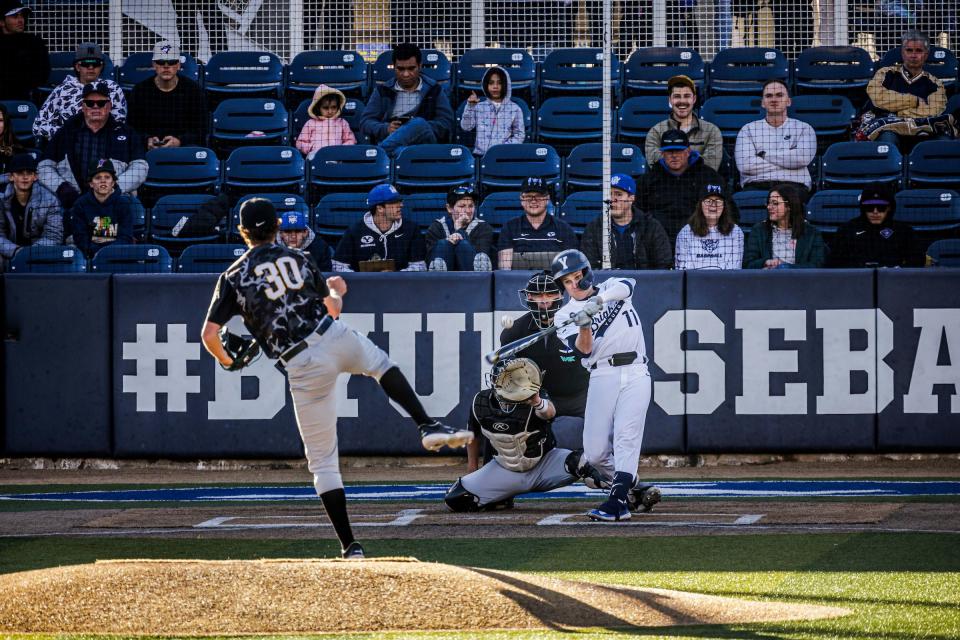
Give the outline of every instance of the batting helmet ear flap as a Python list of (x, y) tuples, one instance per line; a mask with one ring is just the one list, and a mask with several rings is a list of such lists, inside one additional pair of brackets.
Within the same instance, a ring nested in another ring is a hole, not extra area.
[(593, 275), (589, 260), (581, 251), (574, 249), (568, 249), (557, 254), (554, 258), (551, 264), (551, 270), (553, 278), (559, 285), (563, 277), (577, 271), (582, 271), (582, 278), (578, 283), (578, 288), (582, 290), (590, 290), (593, 286)]

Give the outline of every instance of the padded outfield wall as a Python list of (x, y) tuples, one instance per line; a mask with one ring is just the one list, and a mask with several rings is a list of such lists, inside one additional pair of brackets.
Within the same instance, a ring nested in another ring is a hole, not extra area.
[[(616, 272), (638, 279), (633, 301), (643, 321), (654, 391), (644, 442), (645, 453), (960, 451), (960, 269), (757, 272)], [(302, 452), (283, 375), (264, 357), (241, 374), (223, 372), (203, 350), (198, 336), (215, 279), (213, 275), (21, 275), (4, 276), (4, 414), (2, 456), (226, 457), (299, 457)], [(522, 313), (517, 295), (528, 272), (428, 274), (348, 274), (345, 321), (387, 350), (409, 378), (431, 414), (455, 423), (464, 423), (472, 396), (483, 384), (482, 354), (497, 346), (501, 315)], [(412, 425), (368, 378), (342, 376), (337, 386), (340, 450), (350, 455), (422, 453)]]

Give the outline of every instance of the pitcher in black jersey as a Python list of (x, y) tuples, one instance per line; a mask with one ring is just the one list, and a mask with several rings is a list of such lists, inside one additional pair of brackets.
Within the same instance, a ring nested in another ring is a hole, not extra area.
[(203, 345), (222, 366), (229, 367), (233, 361), (219, 340), (219, 330), (233, 317), (239, 314), (266, 354), (287, 374), (298, 426), (314, 485), (337, 534), (345, 558), (363, 558), (363, 550), (352, 534), (339, 467), (336, 432), (335, 386), (339, 373), (363, 374), (377, 379), (387, 395), (409, 413), (419, 426), (423, 447), (436, 451), (444, 446), (461, 447), (474, 440), (471, 431), (455, 429), (430, 418), (397, 365), (367, 338), (338, 320), (347, 288), (345, 281), (338, 276), (325, 279), (311, 258), (301, 251), (276, 244), (278, 217), (274, 206), (266, 199), (256, 198), (246, 201), (240, 209), (240, 233), (249, 250), (219, 277), (202, 332)]

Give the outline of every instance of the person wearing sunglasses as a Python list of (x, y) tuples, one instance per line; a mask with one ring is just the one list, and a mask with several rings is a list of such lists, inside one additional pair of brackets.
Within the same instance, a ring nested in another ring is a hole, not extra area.
[(69, 210), (81, 194), (90, 188), (85, 171), (91, 164), (102, 159), (109, 159), (115, 169), (117, 185), (122, 193), (131, 194), (146, 180), (148, 169), (142, 139), (132, 127), (115, 119), (111, 112), (112, 104), (109, 87), (104, 81), (83, 87), (81, 94), (81, 112), (70, 119), (58, 131), (47, 146), (39, 168), (40, 183), (58, 196), (65, 210)]
[(492, 271), (491, 253), (493, 242), (493, 230), (490, 224), (477, 218), (475, 214), (480, 198), (473, 185), (465, 184), (453, 187), (448, 191), (446, 202), (447, 214), (434, 220), (427, 229), (425, 240), (429, 270), (434, 271)]
[(164, 147), (199, 146), (203, 130), (205, 109), (201, 88), (192, 79), (178, 75), (181, 69), (180, 48), (172, 42), (160, 41), (154, 47), (152, 58), (153, 76), (146, 78), (135, 86), (131, 94), (129, 124), (137, 130), (144, 139), (147, 150)]
[(922, 267), (924, 263), (924, 252), (919, 245), (912, 227), (908, 224), (894, 219), (896, 204), (894, 193), (889, 186), (874, 182), (863, 189), (860, 199), (860, 215), (841, 226), (832, 244), (829, 266), (845, 268), (882, 267)]
[(106, 58), (97, 44), (89, 42), (79, 44), (74, 57), (74, 74), (68, 74), (61, 84), (57, 86), (43, 104), (33, 126), (34, 135), (45, 140), (51, 140), (67, 121), (80, 111), (84, 86), (94, 83), (102, 83), (106, 88), (111, 105), (111, 112), (115, 121), (124, 122), (127, 117), (127, 103), (121, 88), (114, 81), (101, 77), (106, 63)]

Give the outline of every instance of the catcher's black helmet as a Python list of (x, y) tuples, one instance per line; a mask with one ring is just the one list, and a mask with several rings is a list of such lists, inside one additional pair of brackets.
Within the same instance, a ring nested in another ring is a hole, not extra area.
[(554, 258), (551, 264), (551, 270), (553, 279), (559, 284), (563, 277), (577, 271), (582, 271), (582, 278), (578, 283), (578, 287), (582, 290), (589, 290), (593, 285), (592, 271), (589, 260), (580, 250), (568, 249), (557, 254)]
[[(542, 329), (548, 327), (552, 322), (553, 317), (560, 308), (563, 299), (561, 290), (548, 271), (542, 271), (533, 275), (527, 282), (523, 289), (518, 290), (518, 294), (523, 304), (529, 309), (536, 324)], [(532, 298), (531, 294), (547, 294), (551, 296), (548, 300), (539, 301)]]

